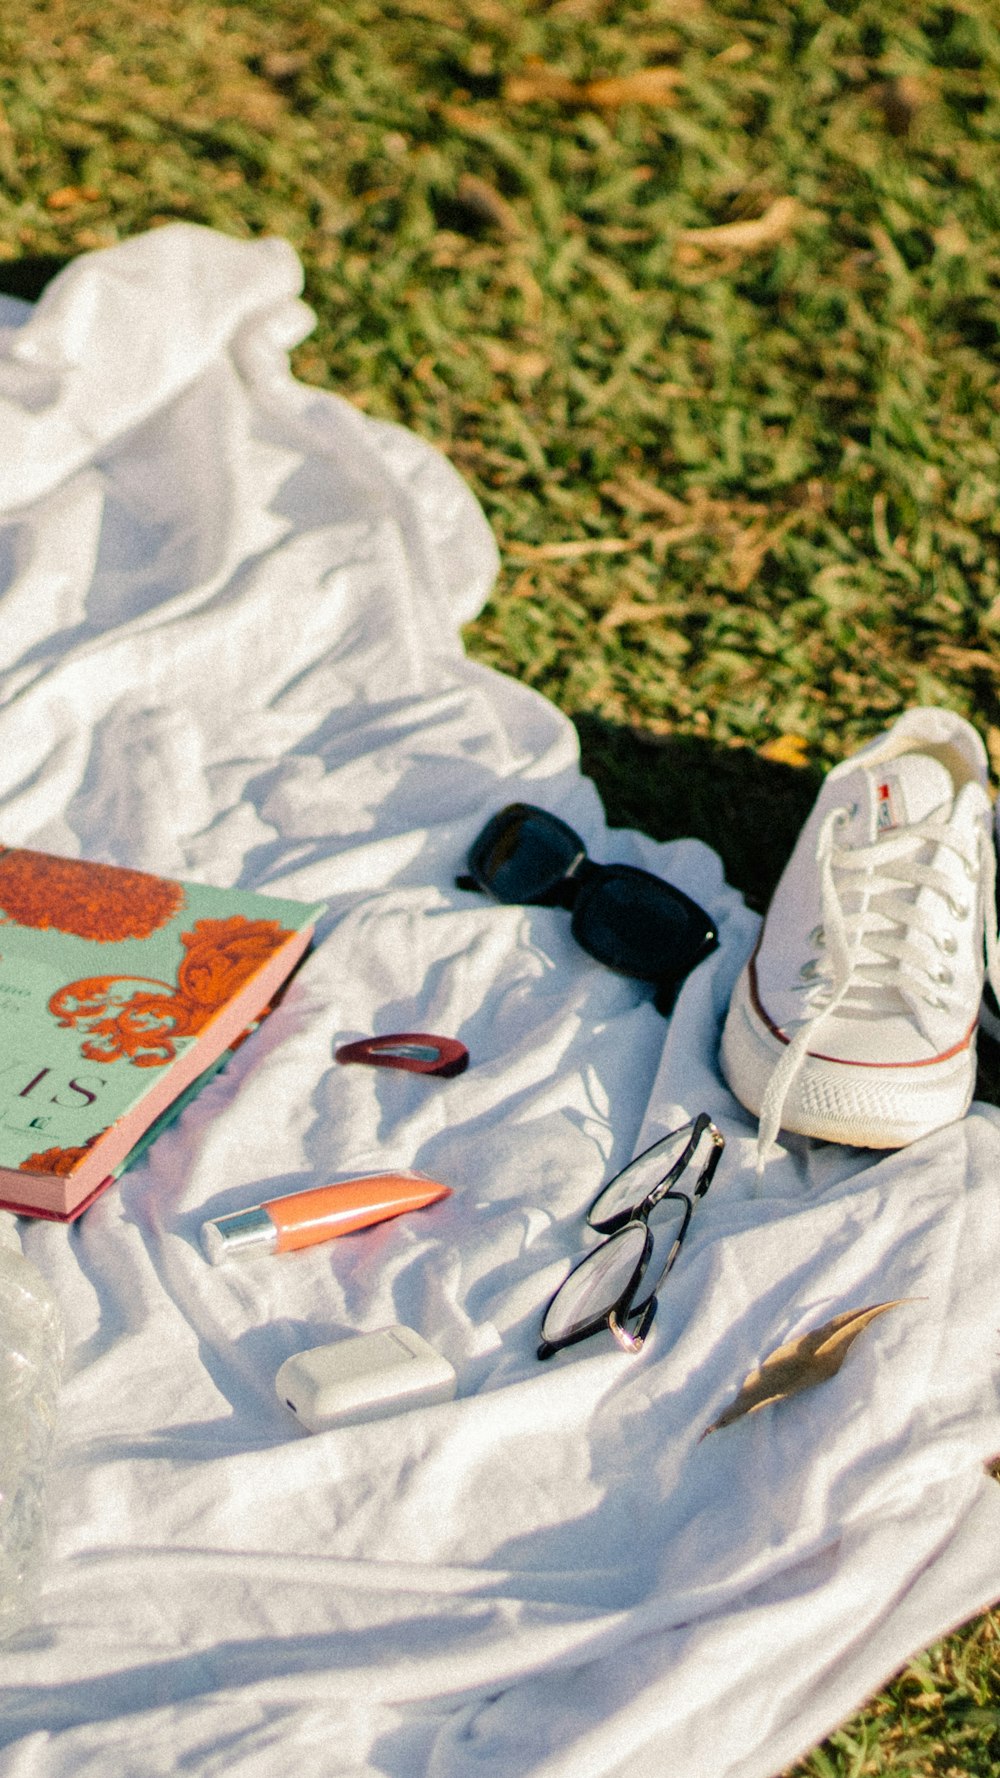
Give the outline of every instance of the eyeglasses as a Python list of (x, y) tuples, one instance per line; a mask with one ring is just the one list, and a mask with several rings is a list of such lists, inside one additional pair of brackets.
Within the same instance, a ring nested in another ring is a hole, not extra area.
[(718, 945), (717, 931), (706, 912), (684, 892), (647, 871), (626, 864), (598, 865), (588, 859), (583, 840), (562, 820), (536, 805), (513, 803), (491, 818), (471, 847), (467, 860), (469, 875), (457, 878), (460, 887), (481, 889), (503, 903), (560, 906), (572, 911), (571, 933), (586, 952), (613, 970), (657, 985), (655, 1003), (660, 1012), (669, 1013), (682, 979)]
[[(574, 1268), (550, 1302), (542, 1322), (538, 1357), (543, 1359), (607, 1326), (621, 1347), (630, 1352), (640, 1351), (656, 1313), (657, 1293), (675, 1261), (689, 1226), (695, 1201), (706, 1194), (724, 1149), (724, 1137), (705, 1112), (666, 1136), (635, 1158), (603, 1188), (586, 1217), (590, 1227), (608, 1237)], [(675, 1189), (676, 1184), (697, 1159), (700, 1168), (691, 1194)], [(665, 1258), (653, 1282), (646, 1275), (656, 1245)], [(655, 1235), (649, 1224), (652, 1211), (657, 1211)]]

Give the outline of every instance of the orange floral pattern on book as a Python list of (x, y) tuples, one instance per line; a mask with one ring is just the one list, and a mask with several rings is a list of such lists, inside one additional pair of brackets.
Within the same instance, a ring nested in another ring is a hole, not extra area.
[(54, 1147), (29, 1156), (19, 1164), (18, 1171), (66, 1177), (86, 1158), (88, 1152), (105, 1132), (100, 1130), (80, 1146), (64, 1148)]
[(174, 985), (151, 978), (110, 975), (77, 980), (59, 989), (48, 1001), (49, 1010), (63, 1028), (75, 1028), (85, 1035), (80, 1054), (105, 1064), (125, 1057), (138, 1067), (161, 1067), (175, 1058), (177, 1040), (196, 1036), (213, 1017), (293, 934), (273, 920), (253, 920), (237, 915), (222, 920), (200, 919), (180, 938), (185, 950)]
[(131, 869), (54, 856), (25, 849), (0, 849), (0, 921), (40, 930), (52, 929), (96, 942), (115, 942), (130, 938), (145, 938), (162, 926), (184, 905), (184, 891), (180, 883)]

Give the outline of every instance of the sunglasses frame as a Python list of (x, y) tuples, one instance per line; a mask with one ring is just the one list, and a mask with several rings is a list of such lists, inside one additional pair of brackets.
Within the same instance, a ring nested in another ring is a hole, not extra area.
[[(562, 1349), (586, 1339), (606, 1325), (621, 1348), (633, 1354), (641, 1350), (656, 1314), (658, 1293), (673, 1266), (689, 1228), (695, 1202), (706, 1194), (722, 1155), (726, 1141), (709, 1115), (703, 1111), (690, 1121), (691, 1134), (680, 1156), (638, 1203), (607, 1218), (594, 1220), (594, 1212), (601, 1200), (630, 1169), (648, 1161), (658, 1148), (672, 1142), (689, 1126), (683, 1124), (640, 1153), (604, 1185), (588, 1212), (587, 1224), (607, 1237), (574, 1266), (549, 1302), (542, 1319), (542, 1338), (537, 1350), (538, 1359), (547, 1359)], [(591, 1265), (595, 1255), (607, 1250), (625, 1231), (640, 1224), (645, 1230), (643, 1249), (626, 1284), (614, 1302), (564, 1336), (548, 1340), (544, 1334), (545, 1324), (560, 1295), (582, 1269)], [(656, 1243), (648, 1222), (652, 1210), (667, 1200), (684, 1205), (680, 1228), (656, 1280), (636, 1311), (633, 1306)], [(691, 1163), (706, 1132), (711, 1136), (711, 1148), (690, 1194), (672, 1189)], [(627, 1325), (633, 1314), (639, 1318), (634, 1329)]]
[[(467, 857), (468, 873), (457, 878), (458, 887), (479, 890), (508, 905), (560, 906), (571, 913), (571, 935), (588, 955), (620, 974), (651, 983), (655, 988), (654, 1005), (664, 1015), (672, 1009), (681, 982), (718, 944), (717, 928), (705, 910), (681, 889), (641, 867), (624, 864), (601, 865), (588, 858), (585, 843), (564, 820), (539, 806), (517, 801), (504, 807), (491, 817), (470, 847)], [(702, 934), (678, 969), (668, 973), (623, 967), (582, 936), (594, 898), (612, 884), (633, 882), (646, 888), (653, 884), (660, 899), (671, 902), (695, 936), (700, 927)], [(517, 824), (533, 820), (549, 830), (554, 841), (561, 842), (569, 860), (559, 877), (549, 877), (540, 892), (527, 901), (518, 897), (516, 901), (498, 893), (493, 883), (498, 869), (490, 870), (490, 857), (502, 840), (513, 833), (516, 841)]]

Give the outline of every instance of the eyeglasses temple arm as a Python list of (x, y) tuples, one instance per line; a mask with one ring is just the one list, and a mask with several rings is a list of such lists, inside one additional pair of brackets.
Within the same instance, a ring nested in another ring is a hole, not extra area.
[(711, 1136), (713, 1146), (694, 1189), (694, 1197), (701, 1198), (708, 1190), (720, 1161), (725, 1144), (725, 1139), (715, 1125), (710, 1123), (706, 1127)]

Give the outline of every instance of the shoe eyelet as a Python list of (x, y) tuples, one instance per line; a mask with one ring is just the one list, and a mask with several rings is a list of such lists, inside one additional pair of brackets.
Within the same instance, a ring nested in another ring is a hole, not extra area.
[(818, 960), (814, 958), (809, 960), (801, 967), (799, 972), (800, 978), (804, 981), (811, 982), (815, 980), (819, 973), (819, 969)]
[(807, 943), (821, 948), (825, 946), (825, 933), (822, 925), (816, 925), (808, 936)]
[(963, 856), (961, 860), (966, 877), (971, 882), (977, 882), (979, 875), (979, 868), (978, 863)]
[(959, 901), (949, 894), (945, 898), (952, 917), (958, 920), (963, 920), (967, 919), (971, 911), (968, 901)]
[(942, 985), (951, 985), (954, 980), (954, 972), (947, 967), (943, 966), (932, 972), (932, 979), (936, 982)]
[(953, 934), (948, 933), (936, 938), (935, 943), (939, 951), (948, 956), (954, 956), (957, 951), (957, 940)]

